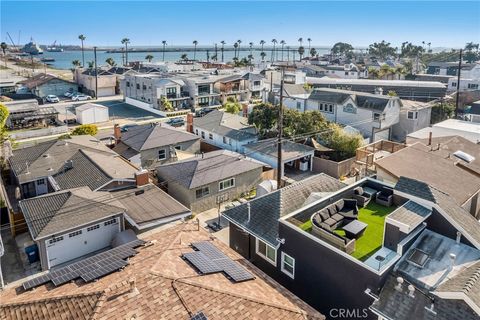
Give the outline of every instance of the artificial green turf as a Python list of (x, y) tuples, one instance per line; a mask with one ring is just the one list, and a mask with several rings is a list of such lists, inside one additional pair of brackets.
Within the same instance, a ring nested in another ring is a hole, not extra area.
[(309, 220), (299, 226), (302, 230), (309, 232), (312, 228), (312, 222), (309, 218)]

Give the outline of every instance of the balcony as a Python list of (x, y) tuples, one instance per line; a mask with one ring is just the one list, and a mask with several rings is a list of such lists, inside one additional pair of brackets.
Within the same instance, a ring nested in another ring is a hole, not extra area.
[(176, 93), (170, 93), (166, 95), (161, 95), (161, 97), (165, 97), (169, 100), (184, 100), (189, 98), (190, 97), (188, 92), (181, 92), (180, 94)]

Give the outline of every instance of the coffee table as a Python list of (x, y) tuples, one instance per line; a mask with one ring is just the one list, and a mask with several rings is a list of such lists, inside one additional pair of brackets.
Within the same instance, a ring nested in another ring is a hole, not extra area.
[(368, 187), (364, 187), (363, 190), (363, 195), (369, 197), (370, 199), (374, 199), (375, 195), (377, 194), (378, 190)]
[(345, 231), (347, 238), (352, 239), (352, 238), (357, 239), (362, 236), (365, 230), (368, 225), (358, 220), (354, 220), (349, 223), (343, 226), (341, 229)]

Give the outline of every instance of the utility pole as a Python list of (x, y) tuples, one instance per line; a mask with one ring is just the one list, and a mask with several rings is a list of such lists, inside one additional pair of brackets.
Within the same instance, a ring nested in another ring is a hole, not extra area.
[(94, 46), (94, 53), (95, 71), (95, 99), (98, 100), (98, 76), (97, 59), (97, 48), (98, 47)]
[(281, 188), (282, 176), (283, 169), (282, 154), (282, 146), (283, 124), (283, 98), (284, 76), (284, 68), (282, 65), (281, 70), (280, 95), (279, 107), (278, 116), (278, 137), (277, 160), (277, 190)]
[(462, 49), (460, 49), (459, 58), (458, 70), (457, 85), (456, 99), (455, 110), (455, 117), (457, 120), (458, 116), (459, 102), (460, 82), (461, 73), (462, 59)]

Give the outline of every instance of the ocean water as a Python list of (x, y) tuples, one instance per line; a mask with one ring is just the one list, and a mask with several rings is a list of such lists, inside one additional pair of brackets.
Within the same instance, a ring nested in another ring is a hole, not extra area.
[[(37, 56), (39, 58), (52, 58), (56, 60), (53, 62), (48, 62), (49, 65), (58, 69), (68, 69), (72, 68), (72, 61), (77, 60), (82, 61), (82, 51), (49, 52), (45, 51), (43, 55)], [(153, 58), (152, 62), (161, 62), (163, 53), (161, 52), (128, 52), (128, 61), (146, 61), (145, 57), (152, 54)], [(108, 53), (105, 51), (97, 51), (97, 61), (99, 66), (106, 65), (105, 61), (109, 58), (113, 58), (118, 66), (122, 65), (122, 53)], [(186, 53), (189, 59), (193, 59), (194, 56), (192, 51), (185, 52), (179, 51), (171, 52), (165, 52), (165, 61), (178, 61), (183, 53)], [(89, 61), (94, 61), (94, 55), (93, 51), (84, 51), (85, 57), (85, 65)], [(207, 52), (203, 51), (196, 51), (196, 60), (207, 60)], [(224, 51), (224, 61), (227, 62), (232, 60), (234, 56), (234, 51)], [(258, 62), (261, 61), (261, 50), (253, 50), (254, 62)], [(287, 61), (287, 55), (291, 62), (294, 54), (291, 50), (288, 55), (285, 49), (282, 60)], [(265, 60), (268, 61), (271, 59), (272, 50), (265, 48), (266, 55)], [(240, 59), (248, 56), (250, 52), (242, 49), (239, 55)], [(281, 60), (283, 54), (279, 51), (275, 51), (276, 60)], [(328, 52), (328, 49), (317, 49), (318, 54), (324, 54)], [(221, 62), (221, 53), (218, 49), (218, 61)], [(210, 51), (209, 52), (211, 58), (214, 54), (214, 50)], [(295, 52), (295, 59), (299, 59), (298, 52)]]

